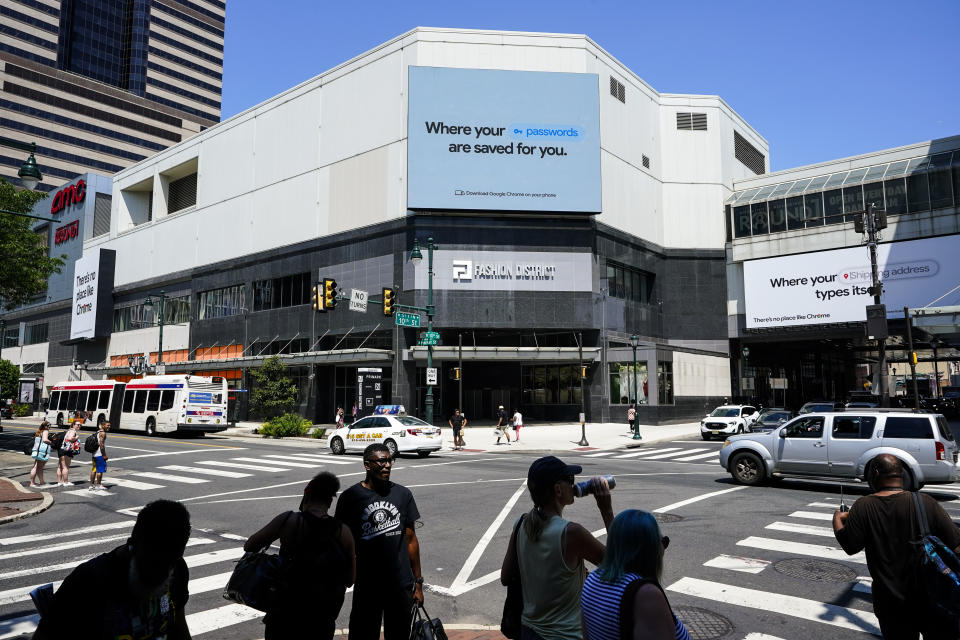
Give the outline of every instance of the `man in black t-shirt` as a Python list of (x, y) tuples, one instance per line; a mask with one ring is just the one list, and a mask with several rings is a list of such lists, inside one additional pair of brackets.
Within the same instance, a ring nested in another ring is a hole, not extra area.
[(139, 513), (131, 535), (126, 544), (81, 564), (68, 575), (54, 595), (37, 628), (34, 640), (58, 640), (62, 638), (85, 640), (115, 640), (123, 638), (142, 638), (176, 640), (187, 640), (191, 638), (183, 612), (188, 598), (188, 569), (182, 556), (190, 534), (189, 514), (182, 504), (167, 500), (159, 500), (149, 504)]
[(496, 414), (498, 419), (497, 426), (497, 444), (500, 444), (501, 434), (506, 437), (507, 444), (509, 445), (511, 441), (507, 428), (509, 424), (509, 419), (503, 405), (500, 405)]
[(466, 427), (466, 419), (459, 409), (455, 409), (454, 413), (448, 421), (453, 431), (454, 443), (454, 450), (463, 448), (465, 444), (462, 437), (462, 430), (465, 425)]
[(337, 501), (335, 517), (351, 529), (356, 545), (356, 578), (349, 624), (349, 640), (378, 640), (382, 619), (384, 640), (408, 640), (410, 629), (413, 603), (423, 604), (422, 576), (415, 523), (421, 517), (410, 489), (390, 481), (392, 460), (389, 449), (382, 443), (368, 445), (363, 455), (367, 478), (343, 492)]
[[(848, 512), (836, 511), (833, 518), (835, 537), (846, 553), (852, 555), (865, 549), (867, 565), (873, 579), (872, 592), (874, 611), (879, 621), (883, 637), (891, 640), (916, 639), (921, 632), (925, 640), (956, 639), (957, 620), (943, 615), (927, 598), (919, 573), (919, 553), (913, 542), (919, 539), (920, 531), (912, 493), (903, 489), (901, 461), (892, 455), (882, 454), (870, 462), (869, 479), (876, 492), (857, 500)], [(931, 534), (940, 538), (945, 545), (960, 552), (960, 531), (940, 505), (928, 494), (920, 494)]]

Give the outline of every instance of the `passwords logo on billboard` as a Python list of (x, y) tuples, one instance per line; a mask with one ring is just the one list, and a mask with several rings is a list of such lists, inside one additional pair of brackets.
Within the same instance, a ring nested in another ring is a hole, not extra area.
[(582, 141), (586, 136), (585, 128), (574, 125), (555, 125), (539, 123), (519, 123), (510, 125), (509, 129), (511, 137), (515, 140), (553, 140)]

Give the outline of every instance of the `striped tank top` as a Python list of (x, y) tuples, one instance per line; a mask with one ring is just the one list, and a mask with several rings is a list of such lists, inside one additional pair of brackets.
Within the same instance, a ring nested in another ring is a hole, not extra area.
[[(590, 640), (621, 640), (620, 627), (621, 622), (620, 605), (624, 593), (631, 582), (642, 579), (637, 573), (625, 573), (616, 583), (607, 583), (599, 578), (598, 574), (595, 570), (587, 576), (581, 596), (581, 605), (584, 625)], [(675, 626), (675, 640), (690, 640), (689, 634), (682, 622), (673, 615)]]

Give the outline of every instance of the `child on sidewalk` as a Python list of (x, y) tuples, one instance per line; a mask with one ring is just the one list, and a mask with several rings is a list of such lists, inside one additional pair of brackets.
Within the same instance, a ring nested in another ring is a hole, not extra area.
[(102, 483), (102, 479), (103, 475), (106, 471), (106, 465), (108, 458), (105, 446), (105, 442), (110, 426), (110, 421), (105, 421), (101, 426), (97, 434), (99, 448), (93, 453), (93, 462), (90, 477), (90, 491), (107, 492)]

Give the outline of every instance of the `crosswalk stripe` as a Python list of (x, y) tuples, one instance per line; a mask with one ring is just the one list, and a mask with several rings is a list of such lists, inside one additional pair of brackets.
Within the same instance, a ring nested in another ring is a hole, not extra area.
[(197, 467), (178, 465), (165, 465), (157, 468), (166, 470), (175, 471), (187, 472), (220, 477), (233, 478), (239, 478), (250, 477), (254, 474), (229, 471), (214, 469), (208, 469)]
[(91, 554), (78, 556), (69, 562), (65, 563), (50, 565), (42, 565), (25, 569), (13, 571), (8, 571), (0, 574), (0, 580), (3, 580), (44, 573), (53, 573), (59, 571), (71, 569), (84, 562), (96, 556), (98, 554)]
[(0, 546), (28, 543), (51, 539), (59, 539), (96, 532), (132, 527), (135, 521), (132, 519), (122, 521), (84, 527), (81, 528), (51, 533), (24, 535), (4, 538), (0, 538)]
[(770, 561), (722, 554), (704, 563), (705, 566), (742, 572), (757, 574), (763, 571), (770, 563)]
[(863, 551), (853, 555), (847, 555), (845, 551), (839, 548), (827, 546), (750, 536), (737, 542), (736, 545), (779, 552), (817, 557), (831, 560), (855, 562), (866, 564), (866, 559)]
[(766, 525), (765, 529), (812, 535), (823, 537), (835, 538), (832, 527), (825, 527), (796, 523), (782, 522), (779, 521)]
[(232, 574), (232, 571), (199, 578), (191, 579), (188, 584), (188, 593), (192, 595), (222, 589), (226, 586)]
[(196, 464), (200, 464), (220, 467), (237, 468), (260, 471), (273, 472), (281, 472), (290, 471), (287, 468), (273, 467), (261, 464), (256, 465), (221, 461), (197, 461)]
[(767, 634), (756, 632), (751, 632), (744, 637), (743, 640), (784, 640), (778, 637)]
[(598, 453), (588, 454), (582, 457), (602, 457), (611, 455), (617, 451), (604, 451)]
[(825, 521), (832, 521), (833, 516), (829, 513), (825, 513), (804, 511), (796, 511), (788, 515), (788, 517), (807, 519)]
[(165, 488), (164, 486), (151, 483), (137, 481), (124, 478), (109, 478), (102, 481), (103, 485), (108, 487), (113, 486), (117, 486), (137, 490), (144, 490), (142, 491)]
[(231, 461), (274, 464), (281, 465), (285, 467), (311, 468), (316, 468), (317, 464), (308, 464), (301, 462), (292, 462), (288, 460), (282, 460), (284, 461), (259, 458), (253, 458), (239, 457), (237, 458), (230, 458)]
[(866, 576), (859, 576), (856, 584), (852, 588), (853, 591), (868, 594), (872, 594), (872, 577)]
[(704, 454), (700, 454), (678, 458), (673, 459), (676, 461), (688, 461), (699, 460), (711, 457), (711, 456), (719, 458), (719, 454), (714, 451), (709, 453)]
[(39, 614), (33, 614), (31, 615), (0, 621), (0, 640), (11, 638), (15, 638), (31, 634), (35, 631), (40, 618)]
[(187, 615), (186, 619), (189, 630), (192, 636), (196, 636), (226, 627), (262, 617), (264, 613), (239, 604), (232, 604)]
[[(651, 460), (667, 458), (700, 452), (707, 449), (701, 448), (693, 448), (684, 450), (660, 454), (646, 458), (647, 460)], [(717, 455), (715, 451), (706, 455)], [(679, 460), (686, 458), (677, 458)]]
[[(14, 558), (27, 557), (37, 555), (46, 555), (55, 554), (62, 545), (62, 542), (56, 547), (46, 547), (29, 549), (15, 552), (0, 554), (0, 561)], [(69, 546), (72, 551), (78, 547), (88, 546), (125, 539), (129, 537), (129, 534), (121, 534), (87, 540), (83, 539), (69, 542)]]
[(633, 452), (621, 455), (615, 456), (618, 459), (627, 458), (631, 458), (650, 455), (680, 449), (676, 447), (670, 447), (668, 448), (658, 448), (640, 451), (641, 452)]
[(242, 557), (244, 552), (242, 547), (233, 547), (184, 557), (186, 564), (190, 568), (212, 564), (223, 561), (231, 561)]
[(313, 462), (337, 465), (349, 465), (354, 464), (360, 460), (342, 460), (334, 459), (333, 455), (294, 454), (290, 455), (284, 455), (266, 454), (262, 457), (269, 458), (276, 458), (282, 460), (295, 460), (309, 462)]
[(746, 588), (687, 577), (684, 577), (666, 588), (674, 592), (718, 602), (771, 612), (857, 631), (865, 631), (876, 635), (880, 633), (877, 618), (872, 612), (848, 608), (798, 597)]
[(806, 506), (812, 507), (825, 508), (835, 510), (839, 508), (839, 502), (835, 503), (818, 502), (814, 502), (809, 504)]
[(188, 484), (198, 484), (210, 482), (207, 479), (176, 475), (157, 472), (134, 472), (131, 475), (159, 480)]

